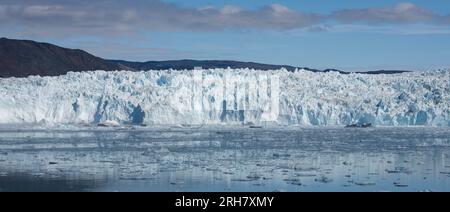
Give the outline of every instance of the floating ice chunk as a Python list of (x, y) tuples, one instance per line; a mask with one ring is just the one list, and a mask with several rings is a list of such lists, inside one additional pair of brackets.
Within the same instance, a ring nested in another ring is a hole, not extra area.
[(354, 182), (355, 185), (364, 186), (369, 186), (376, 185), (376, 183), (374, 182), (368, 181), (364, 181), (362, 182)]
[(116, 121), (110, 120), (106, 120), (106, 121), (99, 123), (98, 126), (107, 127), (118, 127), (121, 125)]

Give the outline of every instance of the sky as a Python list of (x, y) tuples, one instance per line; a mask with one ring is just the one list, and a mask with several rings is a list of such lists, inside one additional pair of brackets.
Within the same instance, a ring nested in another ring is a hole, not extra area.
[(450, 67), (450, 0), (413, 0), (405, 1), (383, 0), (288, 0), (284, 1), (262, 0), (184, 0), (94, 0), (0, 0), (0, 37), (27, 39), (51, 43), (65, 47), (83, 49), (97, 56), (109, 59), (122, 59), (136, 61), (184, 59), (209, 59), (249, 61), (273, 64), (281, 64), (322, 69), (333, 68), (351, 71), (362, 71), (384, 69), (396, 69), (425, 70)]

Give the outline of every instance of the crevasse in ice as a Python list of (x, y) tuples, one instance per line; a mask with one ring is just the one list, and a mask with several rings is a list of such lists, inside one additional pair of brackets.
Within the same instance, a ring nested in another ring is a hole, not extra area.
[(107, 121), (114, 121), (124, 124), (174, 125), (243, 124), (260, 125), (264, 124), (309, 126), (314, 125), (340, 125), (370, 123), (379, 126), (404, 126), (411, 125), (450, 126), (450, 70), (442, 70), (423, 72), (414, 72), (390, 75), (342, 74), (335, 72), (317, 73), (301, 70), (290, 72), (284, 69), (267, 71), (244, 69), (213, 69), (209, 70), (189, 70), (181, 71), (167, 70), (139, 72), (118, 71), (114, 72), (94, 71), (78, 73), (70, 72), (66, 75), (54, 77), (31, 76), (26, 78), (12, 78), (0, 79), (0, 123), (52, 123), (56, 124), (99, 123)]

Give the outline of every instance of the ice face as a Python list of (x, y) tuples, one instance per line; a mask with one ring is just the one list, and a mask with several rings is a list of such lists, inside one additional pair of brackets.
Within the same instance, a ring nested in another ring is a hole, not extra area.
[(415, 125), (438, 126), (450, 126), (450, 70), (405, 73), (390, 75), (340, 74), (336, 72), (316, 73), (303, 70), (292, 72), (283, 69), (279, 70), (264, 71), (244, 69), (213, 69), (209, 70), (176, 71), (170, 70), (139, 72), (118, 71), (114, 72), (99, 71), (76, 73), (70, 72), (66, 75), (55, 77), (47, 77), (31, 76), (27, 78), (14, 78), (0, 79), (0, 123), (32, 123), (65, 124), (118, 122), (122, 124), (173, 125), (211, 125), (222, 124), (239, 125), (243, 124), (254, 125), (341, 125), (370, 123), (379, 126), (402, 126)]

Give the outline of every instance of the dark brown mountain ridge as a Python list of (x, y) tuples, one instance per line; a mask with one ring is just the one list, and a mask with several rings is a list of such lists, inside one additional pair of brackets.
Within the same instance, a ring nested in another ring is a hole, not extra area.
[[(75, 72), (79, 72), (93, 70), (103, 70), (107, 71), (120, 70), (128, 70), (132, 71), (139, 70), (149, 70), (172, 69), (178, 70), (187, 69), (192, 69), (199, 66), (205, 68), (245, 68), (265, 70), (285, 68), (290, 71), (294, 71), (297, 67), (282, 65), (275, 65), (249, 62), (245, 62), (225, 60), (181, 60), (159, 61), (135, 62), (120, 60), (107, 60), (93, 55), (83, 50), (63, 48), (52, 44), (37, 42), (29, 40), (20, 40), (0, 38), (0, 77), (26, 77), (31, 75), (50, 76), (56, 76), (63, 75), (70, 71)], [(360, 73), (373, 74), (387, 73), (388, 74), (406, 72), (402, 70), (380, 70), (369, 72), (362, 72)], [(305, 68), (307, 70), (315, 72), (320, 72), (337, 71), (343, 73), (349, 73), (334, 69), (318, 70), (317, 69)]]

